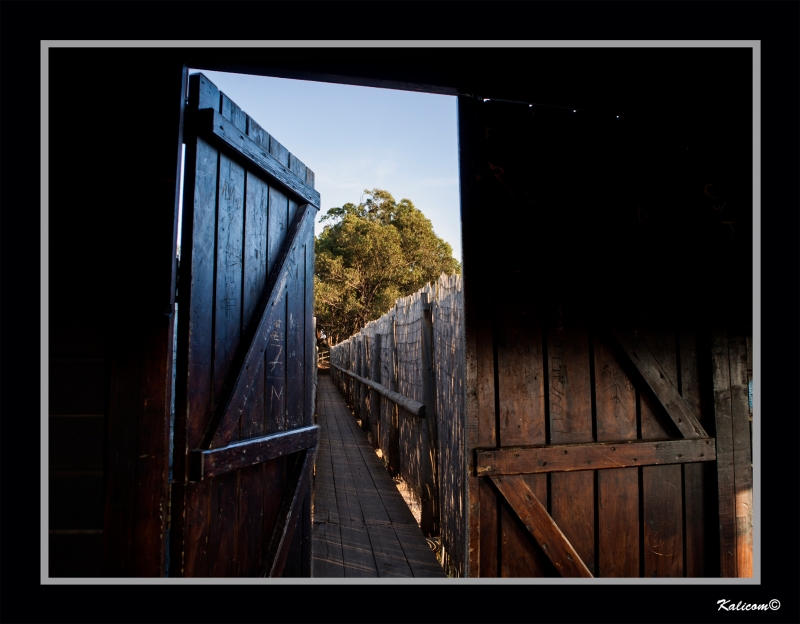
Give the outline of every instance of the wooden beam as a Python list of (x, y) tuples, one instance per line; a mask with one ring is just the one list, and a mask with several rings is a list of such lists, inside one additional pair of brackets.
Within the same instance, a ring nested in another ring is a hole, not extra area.
[(422, 418), (426, 417), (425, 405), (396, 392), (393, 391), (378, 383), (360, 376), (335, 364), (331, 364), (331, 367), (336, 369), (347, 375), (357, 381), (373, 389), (390, 400), (399, 405), (411, 413)]
[(476, 451), (477, 462), (476, 471), (478, 476), (483, 476), (561, 472), (654, 465), (677, 464), (716, 460), (716, 447), (714, 438), (675, 440), (626, 440), (610, 442), (496, 448)]
[(521, 476), (492, 476), (492, 481), (506, 499), (516, 514), (563, 577), (574, 577), (593, 578), (592, 574), (545, 508), (530, 489)]
[(707, 438), (708, 435), (694, 414), (686, 401), (671, 382), (667, 373), (663, 369), (649, 349), (634, 331), (612, 331), (612, 333), (633, 364), (638, 370), (679, 430), (685, 438)]
[(292, 496), (284, 496), (282, 505), (278, 515), (278, 519), (261, 570), (261, 576), (273, 578), (281, 576), (291, 544), (298, 518), (303, 505), (305, 494), (310, 482), (314, 464), (316, 448), (313, 447), (305, 451), (304, 456), (297, 459), (288, 483), (288, 490), (294, 492)]
[(218, 476), (227, 472), (244, 468), (315, 446), (318, 439), (318, 427), (313, 425), (233, 443), (223, 448), (206, 450), (202, 449), (193, 450), (190, 454), (190, 481), (199, 481)]
[(287, 231), (285, 239), (265, 286), (264, 293), (253, 314), (253, 318), (258, 320), (243, 337), (240, 344), (247, 347), (238, 351), (231, 364), (231, 372), (226, 379), (221, 392), (222, 399), (213, 413), (199, 448), (203, 449), (220, 448), (228, 445), (239, 425), (239, 421), (248, 401), (254, 395), (251, 391), (258, 378), (264, 359), (264, 353), (269, 342), (272, 324), (271, 315), (276, 303), (280, 299), (288, 281), (290, 259), (296, 247), (305, 241), (309, 229), (313, 227), (314, 208), (307, 203), (298, 208), (295, 218)]
[(197, 133), (212, 140), (217, 147), (224, 147), (226, 151), (245, 159), (267, 177), (269, 182), (277, 182), (297, 196), (301, 203), (308, 203), (320, 208), (320, 193), (307, 184), (305, 175), (301, 177), (260, 146), (243, 131), (237, 128), (216, 110), (208, 108), (197, 111)]

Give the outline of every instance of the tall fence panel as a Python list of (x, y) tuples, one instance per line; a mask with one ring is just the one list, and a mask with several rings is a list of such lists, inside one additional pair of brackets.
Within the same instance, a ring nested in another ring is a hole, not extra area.
[(461, 275), (443, 276), (437, 282), (437, 294), (433, 311), (433, 332), (434, 366), (436, 385), (435, 397), (438, 426), (438, 452), (439, 496), (441, 511), (441, 531), (445, 568), (461, 571), (464, 566), (464, 495), (465, 479), (464, 430), (465, 364), (463, 323), (462, 284)]
[(451, 576), (462, 576), (464, 568), (464, 495), (465, 475), (464, 446), (464, 345), (462, 285), (461, 275), (442, 275), (438, 281), (407, 297), (399, 299), (391, 310), (347, 340), (332, 347), (330, 353), (332, 379), (367, 432), (390, 474), (402, 477), (422, 511), (421, 528), (426, 534), (441, 537), (443, 566)]

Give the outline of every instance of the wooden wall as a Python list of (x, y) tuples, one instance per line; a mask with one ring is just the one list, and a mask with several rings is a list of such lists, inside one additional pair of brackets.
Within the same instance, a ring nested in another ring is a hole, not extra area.
[[(140, 79), (137, 67), (157, 64), (158, 51), (146, 52), (134, 59), (121, 57), (112, 77), (91, 71), (97, 54), (89, 50), (61, 50), (50, 57), (51, 93), (71, 93), (51, 109), (49, 234), (50, 240), (50, 532), (50, 576), (99, 576), (122, 572), (154, 577), (163, 573), (167, 498), (167, 452), (169, 420), (169, 348), (171, 341), (175, 217), (180, 150), (183, 83), (182, 62), (161, 60), (160, 70)], [(130, 115), (119, 115), (119, 98), (128, 101), (132, 93), (159, 94), (144, 98)], [(112, 509), (120, 521), (109, 525), (103, 518)], [(104, 544), (109, 568), (102, 568)], [(85, 143), (97, 146), (90, 157)], [(76, 124), (84, 129), (80, 139)]]

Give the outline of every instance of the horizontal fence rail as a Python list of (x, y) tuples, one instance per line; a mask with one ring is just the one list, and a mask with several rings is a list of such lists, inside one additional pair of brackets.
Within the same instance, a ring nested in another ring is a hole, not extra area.
[(330, 348), (330, 371), (332, 379), (371, 438), (374, 448), (378, 449), (389, 472), (405, 481), (422, 510), (421, 528), (428, 536), (440, 536), (444, 568), (453, 576), (463, 576), (464, 564), (464, 402), (464, 343), (462, 283), (460, 275), (443, 276), (408, 297), (400, 298), (386, 314), (365, 326), (361, 332)]

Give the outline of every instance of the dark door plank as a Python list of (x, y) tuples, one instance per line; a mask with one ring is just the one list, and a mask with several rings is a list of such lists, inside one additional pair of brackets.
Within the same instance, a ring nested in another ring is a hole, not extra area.
[[(244, 189), (244, 169), (224, 155), (220, 155), (218, 189), (216, 273), (215, 298), (213, 383), (215, 405), (225, 398), (221, 395), (227, 376), (233, 372), (234, 358), (242, 333), (242, 265)], [(238, 433), (238, 427), (231, 434), (230, 440), (236, 439), (232, 436)]]
[(226, 577), (235, 576), (238, 571), (237, 557), (238, 553), (238, 499), (239, 471), (223, 475), (211, 480), (209, 547), (209, 575), (213, 577)]
[[(257, 380), (261, 365), (261, 354), (267, 351), (267, 379), (282, 381), (281, 390), (276, 393), (281, 399), (285, 415), (285, 374), (288, 301), (287, 290), (292, 284), (293, 276), (292, 267), (295, 263), (294, 254), (304, 246), (303, 241), (310, 230), (313, 219), (310, 207), (304, 205), (290, 229), (268, 279), (265, 293), (260, 302), (256, 314), (260, 314), (257, 326), (249, 328), (242, 342), (242, 347), (232, 360), (220, 402), (209, 425), (207, 448), (216, 448), (227, 445), (238, 428), (240, 418), (246, 406), (250, 391)], [(283, 370), (279, 370), (279, 363), (283, 364)], [(274, 358), (270, 358), (270, 349)]]
[(558, 570), (564, 577), (584, 577), (591, 578), (592, 574), (576, 550), (544, 507), (520, 476), (491, 477), (494, 483)]
[[(686, 557), (685, 564), (687, 577), (703, 577), (711, 574), (707, 554), (708, 547), (707, 510), (710, 496), (715, 499), (713, 484), (708, 479), (710, 465), (700, 464), (687, 464), (683, 466), (684, 476), (684, 513), (686, 518), (684, 540)], [(707, 352), (708, 346), (698, 344), (698, 335), (696, 331), (683, 329), (679, 333), (679, 342), (681, 394), (706, 430), (709, 430), (708, 416), (703, 398), (700, 367), (698, 354)]]
[[(598, 500), (598, 549), (597, 577), (639, 577), (640, 566), (639, 547), (639, 486), (638, 471), (635, 467), (612, 470), (598, 470), (597, 476)], [(637, 404), (635, 387), (613, 352), (601, 338), (595, 336), (593, 347), (595, 378), (596, 427), (598, 442), (618, 440), (635, 440), (637, 436)], [(645, 450), (640, 447), (637, 451), (637, 462), (645, 460), (638, 451)]]
[[(550, 432), (550, 443), (555, 444), (593, 441), (591, 384), (588, 330), (584, 327), (571, 325), (569, 320), (565, 327), (551, 329), (548, 333)], [(594, 544), (594, 474), (590, 472), (574, 472), (570, 473), (553, 473), (550, 477), (551, 483), (550, 514), (579, 554), (588, 568), (593, 571), (595, 551)]]
[(689, 438), (708, 437), (706, 432), (688, 405), (669, 378), (670, 372), (662, 367), (655, 356), (644, 342), (632, 332), (614, 330), (613, 334), (647, 383), (683, 436)]
[(314, 465), (315, 447), (302, 452), (296, 461), (287, 483), (287, 489), (291, 494), (284, 496), (276, 524), (262, 569), (262, 576), (275, 577), (281, 576), (304, 501), (306, 491), (309, 486)]
[(239, 473), (239, 508), (237, 533), (238, 537), (237, 545), (238, 577), (257, 577), (264, 552), (264, 515), (263, 496), (265, 473), (263, 462), (243, 469)]
[[(643, 576), (648, 577), (680, 577), (684, 575), (682, 508), (683, 485), (681, 465), (663, 465), (659, 466), (646, 466), (642, 468)], [(677, 361), (675, 333), (667, 330), (646, 330), (640, 333), (639, 350), (646, 349), (653, 363), (664, 376), (663, 381), (673, 389), (677, 388)], [(668, 421), (662, 422), (657, 415), (659, 406), (653, 404), (649, 393), (641, 392), (640, 400), (641, 437), (655, 445), (654, 439), (673, 435), (668, 431), (672, 424)], [(710, 438), (700, 443), (708, 442), (708, 448), (712, 444)], [(698, 438), (693, 432), (689, 438)]]
[(682, 484), (681, 466), (654, 466), (643, 469), (643, 479), (642, 488), (644, 503), (644, 577), (683, 577)]

